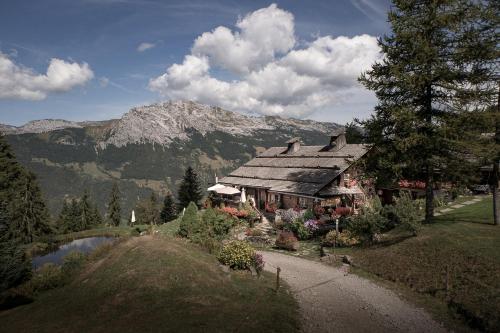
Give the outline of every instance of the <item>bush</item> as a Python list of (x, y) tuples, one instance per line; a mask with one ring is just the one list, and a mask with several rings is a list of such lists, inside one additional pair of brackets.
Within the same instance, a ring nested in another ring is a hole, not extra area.
[(301, 214), (293, 209), (289, 209), (287, 210), (283, 210), (279, 213), (283, 222), (288, 223), (292, 223), (301, 217)]
[(327, 233), (323, 242), (323, 245), (328, 246), (333, 246), (336, 239), (336, 246), (341, 247), (351, 247), (355, 245), (359, 244), (359, 239), (352, 234), (352, 233), (347, 230), (344, 231), (338, 234), (338, 239), (335, 238), (337, 238), (337, 234), (335, 230), (331, 230), (331, 231)]
[(307, 209), (304, 213), (303, 217), (305, 221), (312, 220), (310, 219), (315, 219), (316, 217), (312, 210), (311, 209)]
[(293, 223), (285, 224), (285, 229), (294, 233), (298, 239), (303, 240), (309, 239), (310, 238), (312, 234), (311, 230), (306, 227), (302, 219), (298, 217)]
[(255, 269), (259, 273), (264, 270), (265, 263), (263, 259), (263, 256), (260, 254), (255, 253), (253, 260)]
[(62, 271), (61, 267), (58, 266), (52, 263), (49, 263), (44, 265), (37, 270), (28, 284), (30, 289), (34, 293), (41, 291), (48, 290), (63, 286), (67, 282)]
[(86, 261), (87, 258), (85, 254), (78, 252), (74, 251), (76, 252), (71, 252), (64, 257), (63, 259), (63, 263), (61, 267), (64, 273), (66, 274), (70, 274), (76, 271), (82, 267)]
[[(25, 253), (25, 248), (19, 242), (12, 240), (7, 240), (5, 235), (0, 235), (0, 293), (5, 290), (18, 285), (29, 279), (31, 276), (31, 263)], [(2, 229), (0, 232), (4, 232)]]
[(283, 231), (279, 233), (275, 243), (276, 247), (283, 249), (292, 251), (296, 251), (299, 249), (299, 245), (298, 240), (292, 232), (288, 231)]
[(198, 231), (202, 233), (206, 233), (210, 236), (221, 240), (228, 234), (231, 228), (238, 222), (237, 219), (224, 213), (223, 213), (211, 208), (205, 210), (202, 216), (201, 226)]
[(250, 269), (250, 267), (255, 267), (255, 251), (248, 243), (241, 241), (233, 241), (223, 246), (218, 256), (218, 260), (223, 264), (228, 266), (234, 269)]
[(400, 197), (395, 199), (395, 203), (391, 206), (386, 206), (386, 211), (388, 216), (390, 216), (394, 225), (400, 225), (400, 227), (409, 231), (414, 235), (417, 235), (418, 231), (421, 227), (423, 216), (423, 209), (421, 201), (413, 200), (409, 194), (402, 193)]
[(372, 243), (375, 239), (375, 235), (385, 228), (388, 223), (388, 219), (385, 215), (379, 198), (375, 197), (370, 203), (361, 209), (361, 213), (358, 215), (352, 216), (349, 224), (348, 225), (348, 230), (362, 242), (365, 243)]
[(248, 228), (245, 233), (247, 236), (258, 237), (263, 236), (264, 234), (260, 229)]
[(200, 220), (198, 214), (198, 208), (194, 202), (190, 202), (184, 213), (184, 214), (180, 222), (179, 230), (179, 234), (184, 237), (188, 237), (193, 234), (197, 232), (200, 227)]

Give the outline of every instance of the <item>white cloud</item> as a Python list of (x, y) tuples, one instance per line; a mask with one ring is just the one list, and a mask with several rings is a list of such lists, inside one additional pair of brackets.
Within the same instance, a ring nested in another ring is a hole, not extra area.
[[(292, 14), (273, 5), (257, 10), (238, 20), (236, 24), (238, 31), (232, 31), (226, 27), (218, 27), (212, 31), (204, 33), (195, 40), (190, 54), (186, 55), (182, 64), (172, 64), (163, 75), (150, 80), (149, 87), (164, 97), (172, 99), (187, 99), (220, 106), (231, 110), (272, 115), (303, 117), (318, 111), (337, 108), (348, 99), (366, 93), (357, 81), (357, 77), (381, 57), (376, 38), (368, 35), (350, 37), (319, 36), (302, 48), (298, 48), (294, 34), (294, 19)], [(223, 68), (236, 76), (237, 80), (225, 81), (212, 76), (210, 68)]]
[(49, 93), (58, 92), (66, 92), (77, 86), (83, 85), (93, 78), (94, 74), (87, 63), (79, 64), (75, 62), (70, 63), (60, 59), (52, 58), (45, 74), (39, 74), (28, 68), (16, 64), (4, 54), (0, 52), (0, 99), (44, 100)]
[(153, 43), (143, 42), (137, 47), (137, 51), (139, 52), (143, 52), (147, 50), (155, 47), (157, 45)]
[(273, 60), (276, 54), (282, 54), (287, 52), (295, 45), (294, 26), (294, 19), (292, 14), (280, 9), (274, 4), (267, 7), (253, 12), (238, 21), (236, 25), (240, 30), (240, 32), (233, 32), (227, 28), (221, 26), (210, 32), (204, 33), (195, 40), (192, 50), (192, 53), (196, 55), (205, 55), (209, 57), (213, 63), (227, 69), (237, 72), (245, 73), (251, 70), (260, 68), (263, 65)]

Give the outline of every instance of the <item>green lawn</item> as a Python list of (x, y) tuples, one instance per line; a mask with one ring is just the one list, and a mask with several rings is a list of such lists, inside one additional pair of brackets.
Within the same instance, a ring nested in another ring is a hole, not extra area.
[[(490, 197), (480, 202), (461, 208), (436, 218), (435, 224), (424, 226), (417, 237), (403, 238), (374, 247), (349, 249), (349, 254), (353, 255), (356, 264), (363, 270), (376, 275), (383, 279), (403, 284), (417, 292), (430, 295), (447, 304), (452, 313), (458, 314), (473, 327), (495, 331), (500, 330), (500, 262), (500, 226), (494, 226), (492, 218), (492, 202)], [(446, 281), (448, 275), (448, 291), (446, 291)]]
[[(273, 291), (274, 276), (266, 273), (260, 278), (252, 276), (247, 272), (223, 272), (215, 258), (185, 240), (162, 235), (158, 236), (133, 237), (116, 245), (104, 258), (88, 263), (73, 282), (63, 287), (41, 293), (33, 303), (0, 313), (1, 331), (10, 332), (171, 332), (212, 332), (216, 331), (245, 332), (294, 332), (298, 330), (297, 304), (286, 287), (277, 294)], [(161, 227), (168, 230), (174, 229), (175, 225)]]

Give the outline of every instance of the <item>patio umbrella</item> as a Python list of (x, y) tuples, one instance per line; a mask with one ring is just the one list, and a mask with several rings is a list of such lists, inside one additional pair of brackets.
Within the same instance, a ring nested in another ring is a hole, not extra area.
[(218, 189), (225, 188), (225, 186), (220, 184), (216, 184), (212, 186), (207, 189), (207, 191), (216, 191)]
[(242, 188), (240, 201), (241, 203), (245, 203), (246, 201), (246, 193), (245, 188)]
[(131, 218), (131, 222), (132, 224), (136, 222), (135, 213), (135, 212), (136, 211), (132, 210)]
[(223, 187), (225, 188), (220, 188), (215, 190), (215, 192), (219, 194), (232, 195), (240, 193), (241, 192), (237, 189), (232, 187)]

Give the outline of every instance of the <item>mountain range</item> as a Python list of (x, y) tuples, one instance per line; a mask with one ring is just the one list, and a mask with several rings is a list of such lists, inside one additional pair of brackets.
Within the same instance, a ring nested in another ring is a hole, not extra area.
[(56, 119), (35, 120), (18, 127), (0, 124), (0, 132), (5, 134), (19, 161), (37, 175), (52, 214), (56, 215), (64, 199), (80, 196), (86, 188), (103, 212), (113, 182), (117, 181), (121, 190), (124, 213), (128, 214), (139, 199), (149, 196), (152, 190), (161, 196), (170, 191), (175, 194), (179, 182), (186, 167), (190, 165), (197, 171), (203, 187), (214, 181), (215, 174), (221, 177), (270, 146), (282, 145), (292, 137), (301, 137), (305, 144), (323, 144), (328, 142), (328, 135), (341, 126), (337, 124), (272, 116), (254, 117), (188, 101), (170, 101), (161, 103), (133, 108), (119, 119), (78, 122)]

